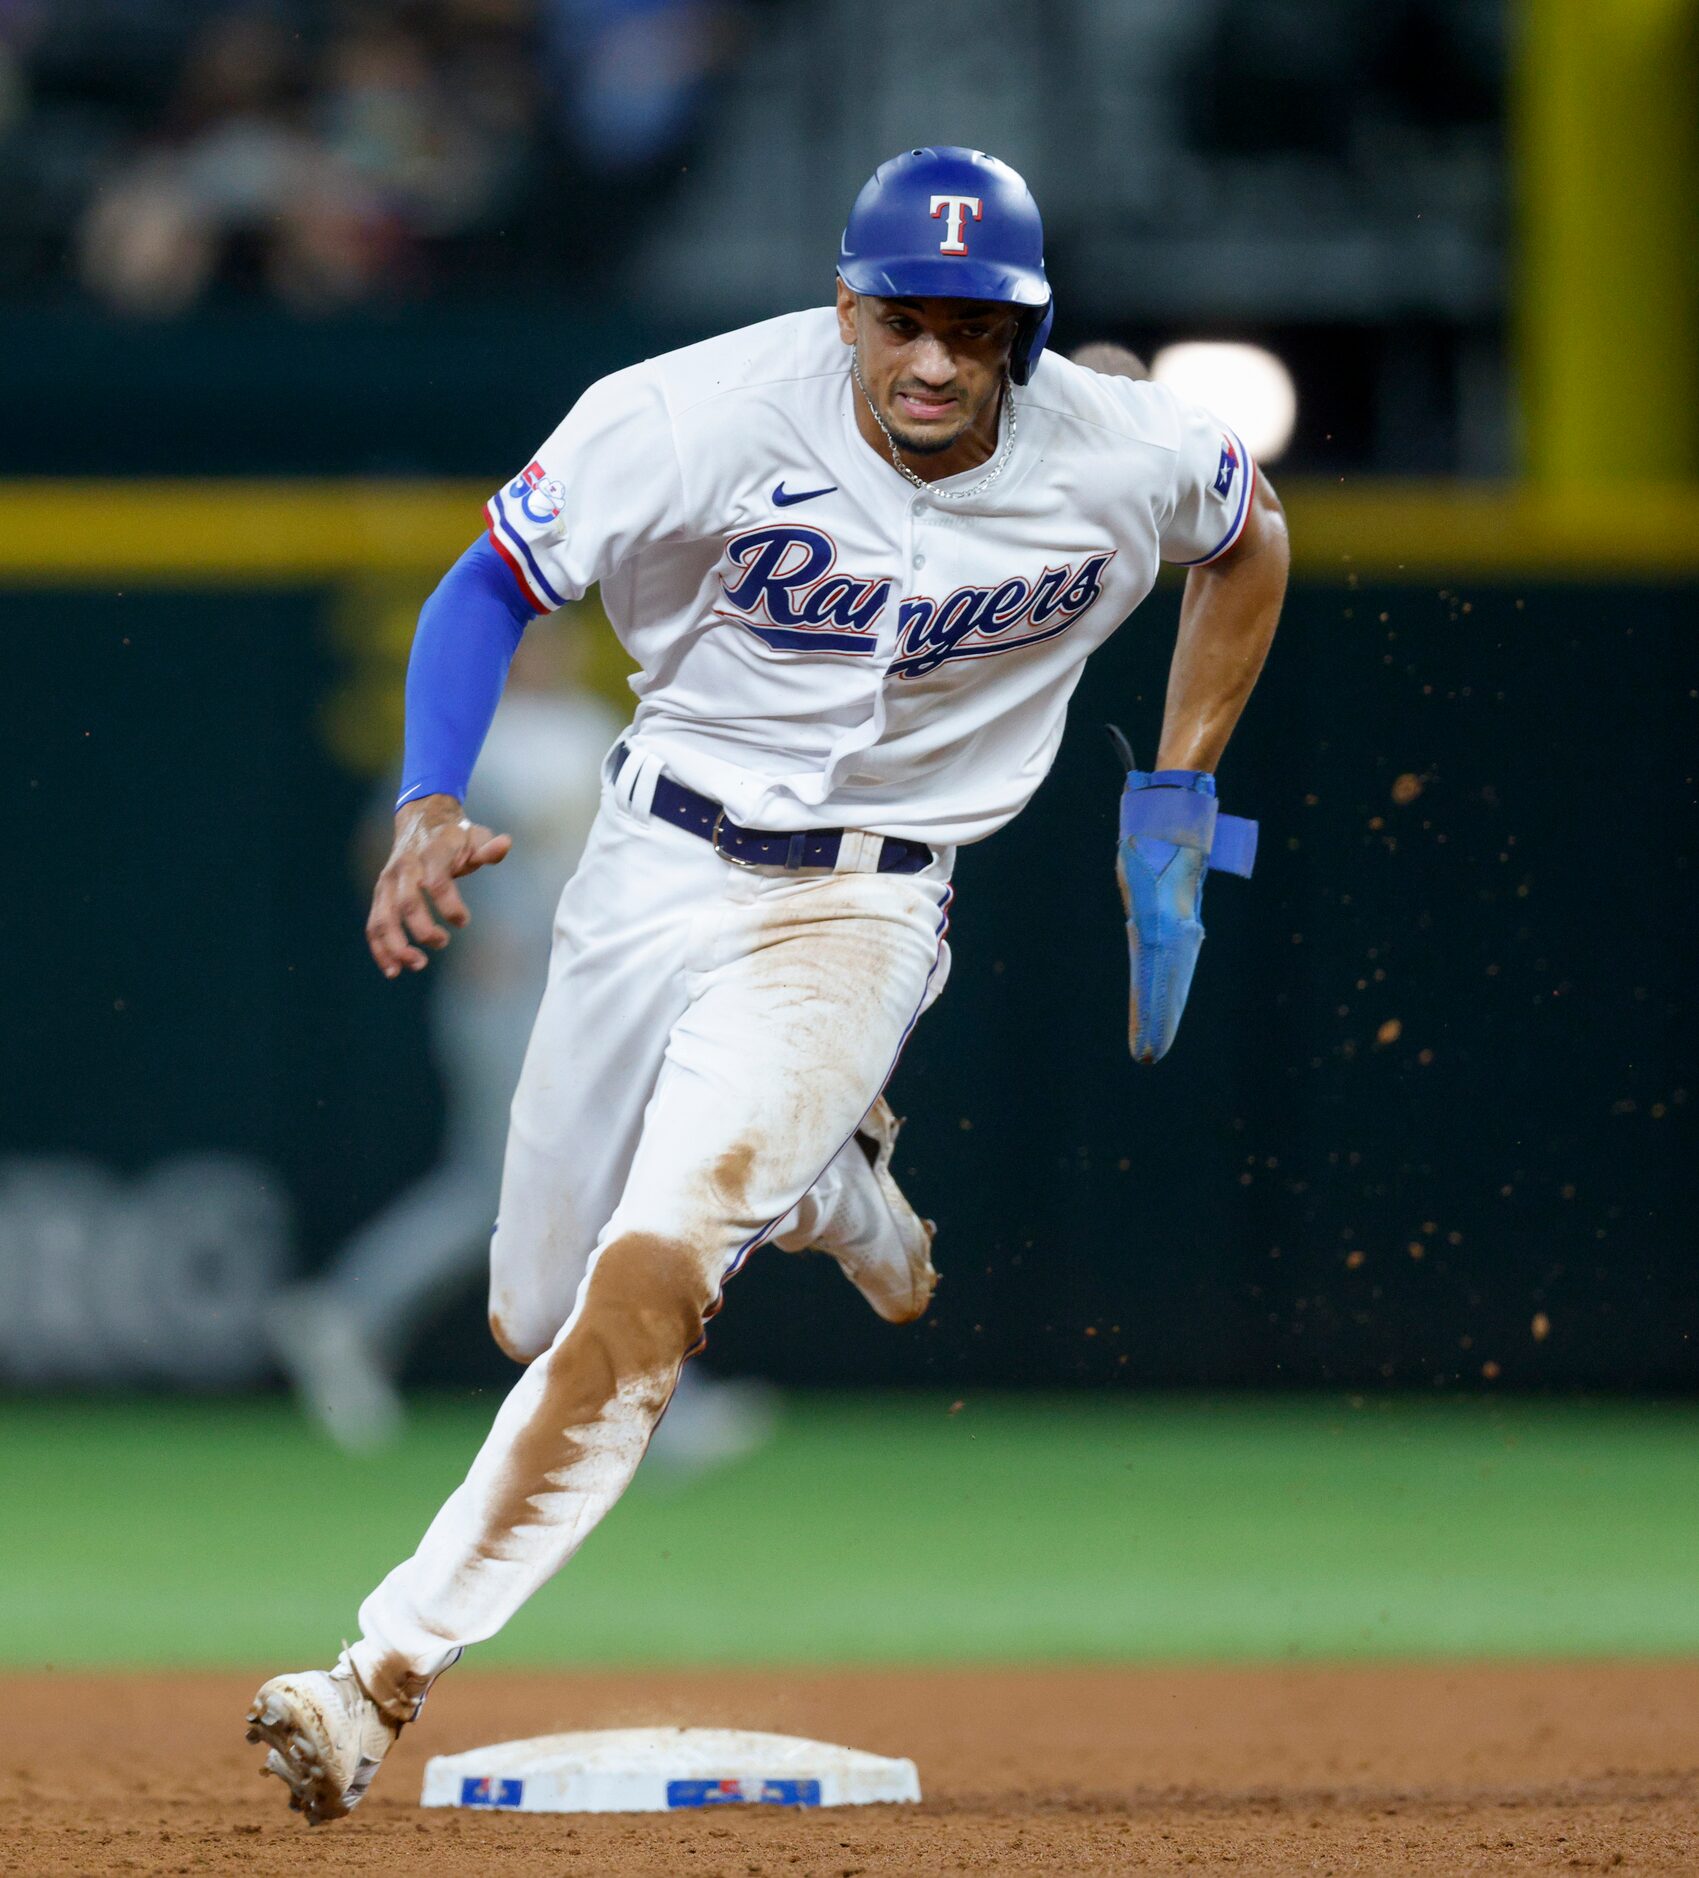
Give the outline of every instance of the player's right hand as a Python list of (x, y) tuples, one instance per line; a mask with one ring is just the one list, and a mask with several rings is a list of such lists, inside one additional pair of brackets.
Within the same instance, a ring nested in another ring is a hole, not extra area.
[(464, 928), (471, 916), (454, 881), (484, 866), (500, 863), (511, 849), (512, 838), (469, 821), (455, 797), (431, 794), (406, 804), (397, 812), (393, 849), (376, 883), (366, 936), (373, 958), (387, 979), (395, 979), (403, 967), (418, 972), (429, 962), (421, 946), (440, 951), (449, 942), (446, 926)]

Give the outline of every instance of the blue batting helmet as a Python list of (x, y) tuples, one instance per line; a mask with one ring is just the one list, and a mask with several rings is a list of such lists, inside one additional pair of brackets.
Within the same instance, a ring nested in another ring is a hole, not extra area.
[(1011, 304), (1023, 314), (1009, 362), (1012, 379), (1024, 385), (1043, 350), (1053, 320), (1053, 299), (1044, 268), (1042, 225), (1037, 206), (1019, 173), (992, 156), (956, 145), (913, 149), (882, 164), (858, 194), (841, 241), (838, 274), (853, 292), (894, 298), (955, 297)]

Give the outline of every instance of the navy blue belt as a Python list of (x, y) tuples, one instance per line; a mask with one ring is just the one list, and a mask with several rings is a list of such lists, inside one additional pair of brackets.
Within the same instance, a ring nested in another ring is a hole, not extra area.
[[(657, 779), (650, 813), (709, 842), (720, 856), (738, 866), (835, 870), (845, 830), (833, 828), (776, 834), (746, 829), (732, 821), (722, 805), (662, 774)], [(913, 875), (930, 865), (935, 857), (930, 847), (899, 838), (885, 836), (875, 872)], [(613, 775), (617, 778), (631, 752), (622, 744), (617, 751)]]

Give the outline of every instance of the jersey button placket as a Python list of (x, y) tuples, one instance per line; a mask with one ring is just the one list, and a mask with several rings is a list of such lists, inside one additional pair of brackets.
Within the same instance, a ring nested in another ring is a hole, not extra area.
[[(937, 508), (924, 493), (917, 493), (909, 504), (909, 541), (911, 569), (917, 574), (926, 568), (928, 561), (926, 549), (926, 531), (937, 519)], [(911, 582), (911, 591), (919, 583)]]
[[(898, 576), (893, 583), (893, 593), (880, 624), (880, 642), (875, 664), (879, 711), (882, 723), (884, 690), (890, 665), (897, 655), (901, 606), (913, 593), (914, 584), (912, 574)], [(888, 539), (899, 555), (898, 566), (906, 563), (912, 568), (923, 564), (925, 557), (918, 552), (915, 531), (916, 519), (923, 515), (925, 499), (917, 494), (912, 501), (903, 501), (889, 512)]]
[[(896, 654), (898, 605), (894, 594), (878, 621), (876, 647), (868, 666), (861, 667), (868, 681), (868, 714), (859, 727), (840, 737), (826, 760), (824, 778), (827, 789), (834, 787), (845, 762), (876, 744), (883, 732), (885, 719), (885, 685), (889, 666)], [(874, 538), (883, 540), (887, 554), (892, 546), (900, 546), (905, 553), (913, 553), (912, 512), (906, 503), (894, 511), (869, 505), (869, 519), (875, 532)]]
[(909, 572), (904, 584), (907, 598), (913, 598), (921, 585), (921, 575), (926, 565), (927, 558), (923, 545), (923, 534), (928, 518), (928, 500), (924, 493), (916, 493), (904, 504), (905, 516), (906, 556)]

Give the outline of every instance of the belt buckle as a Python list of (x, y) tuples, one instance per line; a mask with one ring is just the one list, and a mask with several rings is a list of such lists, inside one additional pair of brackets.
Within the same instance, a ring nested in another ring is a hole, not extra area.
[(714, 821), (710, 834), (710, 841), (714, 852), (730, 864), (748, 871), (758, 871), (761, 864), (748, 862), (722, 848), (719, 841), (720, 830), (726, 819), (727, 810), (722, 806)]

